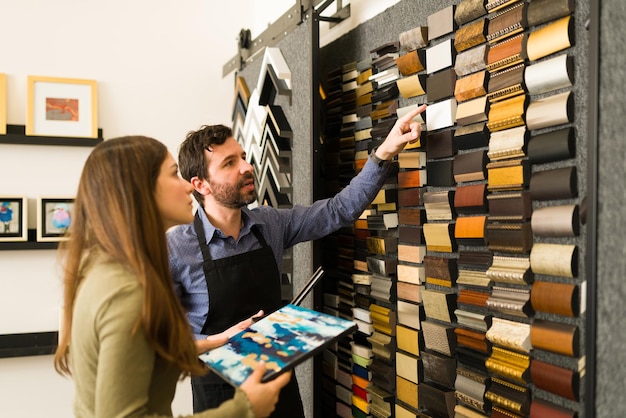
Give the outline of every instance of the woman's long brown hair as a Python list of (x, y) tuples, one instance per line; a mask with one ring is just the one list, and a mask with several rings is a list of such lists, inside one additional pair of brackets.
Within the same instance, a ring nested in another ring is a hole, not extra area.
[(64, 309), (62, 321), (62, 331), (54, 360), (55, 368), (59, 374), (71, 374), (68, 354), (71, 349), (70, 340), (74, 305), (78, 287), (83, 278), (81, 267), (92, 258), (103, 255), (109, 259), (121, 263), (135, 273), (143, 289), (143, 305), (141, 315), (133, 332), (142, 327), (146, 337), (161, 357), (181, 369), (183, 376), (203, 373), (204, 369), (198, 359), (195, 343), (183, 309), (174, 292), (169, 269), (164, 225), (158, 211), (154, 196), (156, 184), (160, 169), (168, 154), (167, 148), (157, 140), (141, 136), (133, 136), (107, 140), (95, 147), (86, 162), (80, 179), (68, 241), (64, 241), (60, 247), (60, 255), (64, 265)]

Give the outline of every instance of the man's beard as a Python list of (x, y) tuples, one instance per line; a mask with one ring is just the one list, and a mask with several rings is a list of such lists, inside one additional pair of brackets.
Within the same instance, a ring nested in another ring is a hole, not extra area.
[(235, 186), (233, 186), (226, 184), (216, 184), (209, 181), (212, 191), (213, 198), (222, 205), (229, 208), (240, 208), (254, 202), (257, 198), (256, 188), (250, 192), (244, 194), (241, 191), (244, 183), (254, 178), (252, 174), (249, 173), (239, 180)]

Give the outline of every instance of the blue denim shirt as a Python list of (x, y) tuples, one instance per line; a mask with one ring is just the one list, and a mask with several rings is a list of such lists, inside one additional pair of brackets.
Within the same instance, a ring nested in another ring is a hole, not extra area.
[[(386, 163), (378, 166), (370, 157), (360, 173), (352, 179), (351, 183), (333, 197), (317, 201), (309, 206), (297, 206), (287, 209), (278, 209), (267, 206), (258, 206), (252, 209), (242, 208), (243, 226), (237, 240), (225, 235), (211, 224), (203, 210), (199, 210), (212, 259), (219, 259), (261, 248), (259, 242), (251, 231), (253, 224), (257, 226), (275, 255), (276, 262), (280, 269), (283, 250), (301, 242), (319, 239), (343, 227), (353, 224), (377, 194), (393, 165)], [(196, 338), (207, 338), (200, 332), (207, 318), (209, 307), (209, 296), (202, 266), (203, 260), (192, 223), (178, 226), (169, 230), (167, 234), (170, 267), (176, 292), (186, 312)]]

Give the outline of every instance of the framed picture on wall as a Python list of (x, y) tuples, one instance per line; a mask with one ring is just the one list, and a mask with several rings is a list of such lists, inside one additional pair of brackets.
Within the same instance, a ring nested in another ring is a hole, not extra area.
[(39, 197), (37, 203), (37, 241), (43, 242), (62, 241), (67, 239), (66, 234), (71, 224), (73, 213), (75, 197)]
[(28, 237), (27, 208), (28, 199), (23, 196), (4, 196), (0, 195), (0, 242), (10, 242), (27, 241)]
[(6, 74), (0, 73), (0, 135), (6, 135), (6, 118), (7, 109), (6, 86)]
[(93, 80), (48, 77), (38, 76), (28, 76), (26, 134), (38, 136), (71, 137), (98, 138), (97, 82)]

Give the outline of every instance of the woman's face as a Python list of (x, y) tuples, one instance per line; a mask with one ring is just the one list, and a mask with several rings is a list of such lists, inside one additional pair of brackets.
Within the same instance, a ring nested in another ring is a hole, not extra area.
[(193, 221), (193, 210), (191, 194), (193, 190), (191, 184), (179, 176), (178, 166), (171, 154), (170, 152), (162, 164), (156, 184), (155, 193), (155, 199), (166, 229), (176, 225), (189, 223)]

